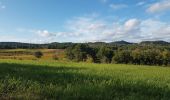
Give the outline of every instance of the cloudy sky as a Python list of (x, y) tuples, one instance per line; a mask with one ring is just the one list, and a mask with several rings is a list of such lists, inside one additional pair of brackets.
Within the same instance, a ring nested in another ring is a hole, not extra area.
[(104, 41), (106, 42), (123, 40), (131, 42), (138, 42), (146, 40), (161, 40), (170, 41), (170, 0), (0, 0), (0, 41), (5, 41), (28, 42), (38, 43), (51, 42), (87, 42)]

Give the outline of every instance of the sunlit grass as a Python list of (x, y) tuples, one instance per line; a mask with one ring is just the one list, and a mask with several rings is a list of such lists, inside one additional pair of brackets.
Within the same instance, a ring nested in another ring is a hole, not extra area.
[(59, 58), (58, 60), (64, 59), (65, 56), (64, 51), (65, 50), (53, 49), (0, 49), (0, 59), (11, 59), (26, 60), (33, 60), (37, 58), (34, 56), (34, 54), (36, 51), (40, 51), (44, 54), (43, 55), (41, 59), (48, 60), (52, 60), (54, 55), (55, 55)]
[(21, 61), (17, 60), (0, 60), (0, 98), (3, 99), (61, 99), (59, 100), (68, 99), (83, 99), (87, 100), (92, 99), (90, 100), (99, 99), (103, 100), (112, 99), (135, 99), (148, 100), (152, 99), (155, 100), (166, 99), (170, 98), (170, 68), (159, 67), (155, 66), (137, 66), (133, 65), (99, 64), (77, 63), (67, 62), (58, 62), (50, 60), (36, 60), (38, 61), (24, 60)]

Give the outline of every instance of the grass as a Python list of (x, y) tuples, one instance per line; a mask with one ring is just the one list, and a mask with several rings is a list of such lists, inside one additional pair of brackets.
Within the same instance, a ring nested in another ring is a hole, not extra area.
[(57, 100), (117, 100), (168, 100), (170, 97), (170, 68), (161, 67), (153, 66), (139, 66), (133, 65), (99, 64), (78, 63), (66, 62), (58, 62), (50, 60), (49, 61), (39, 60), (41, 61), (21, 60), (23, 61), (15, 60), (0, 60), (0, 99), (14, 99), (21, 100), (26, 99), (31, 100), (35, 100), (39, 99), (40, 100), (44, 99)]
[(49, 60), (53, 59), (53, 57), (54, 55), (61, 59), (61, 60), (65, 57), (64, 50), (62, 49), (0, 49), (0, 59), (17, 59), (22, 60), (20, 59), (25, 60), (31, 60), (36, 59), (34, 55), (35, 52), (37, 51), (41, 51), (43, 54), (44, 55), (41, 59), (47, 60), (51, 59)]

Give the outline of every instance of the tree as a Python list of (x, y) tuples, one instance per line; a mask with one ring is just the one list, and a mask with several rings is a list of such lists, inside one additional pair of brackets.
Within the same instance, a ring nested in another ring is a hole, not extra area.
[(170, 51), (166, 50), (162, 52), (163, 59), (163, 63), (165, 66), (170, 65)]
[(38, 51), (34, 53), (34, 56), (37, 58), (41, 58), (43, 55), (44, 54), (40, 51)]
[(140, 66), (142, 57), (141, 52), (139, 49), (135, 49), (135, 51), (134, 49), (131, 55), (133, 58), (133, 63), (135, 64), (139, 64)]
[(87, 51), (86, 53), (87, 45), (81, 44), (79, 44), (75, 46), (73, 50), (73, 52), (75, 57), (75, 61), (79, 62), (80, 61), (86, 61), (87, 57)]
[(96, 56), (97, 56), (97, 57), (100, 61), (102, 63), (111, 63), (113, 55), (114, 54), (112, 49), (108, 47), (104, 46), (103, 46), (100, 48), (99, 49)]
[(91, 43), (87, 43), (89, 44), (75, 44), (66, 49), (66, 54), (67, 58), (71, 60), (80, 62), (81, 61), (91, 62), (100, 63), (122, 63), (126, 64), (130, 63), (134, 64), (155, 65), (170, 65), (170, 48), (169, 46), (165, 46), (143, 45), (138, 44), (130, 45), (116, 45), (116, 46), (109, 44), (110, 45), (104, 44), (103, 43), (101, 47), (101, 43), (99, 44)]
[(66, 50), (66, 58), (70, 59), (68, 60), (73, 60), (75, 57), (73, 52), (74, 46), (70, 46), (72, 47), (68, 47)]
[(127, 64), (131, 62), (133, 58), (132, 59), (131, 52), (127, 50), (121, 50), (123, 51), (119, 51), (117, 52), (112, 60), (113, 60), (117, 63), (123, 63)]
[(85, 44), (77, 44), (73, 46), (72, 46), (68, 48), (67, 47), (66, 54), (67, 58), (71, 60), (78, 61), (76, 62), (85, 61), (90, 57), (93, 59), (94, 62), (95, 57), (95, 53), (93, 49), (87, 45)]

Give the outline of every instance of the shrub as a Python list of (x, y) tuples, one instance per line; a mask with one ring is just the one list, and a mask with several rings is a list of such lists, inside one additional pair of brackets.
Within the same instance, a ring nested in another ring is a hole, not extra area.
[(93, 57), (92, 57), (89, 55), (88, 54), (86, 61), (88, 63), (93, 63), (94, 62)]
[(38, 51), (34, 53), (34, 56), (37, 58), (41, 58), (43, 55), (44, 54), (40, 51)]
[(52, 59), (53, 57), (53, 60), (58, 60), (59, 59), (57, 55), (53, 55)]

